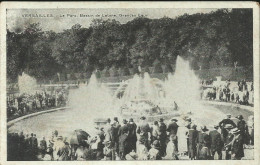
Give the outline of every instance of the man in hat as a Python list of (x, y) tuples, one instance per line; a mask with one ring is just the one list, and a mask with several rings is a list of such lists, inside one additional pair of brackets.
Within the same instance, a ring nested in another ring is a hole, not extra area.
[(217, 151), (218, 156), (218, 160), (221, 160), (222, 158), (222, 153), (223, 143), (221, 138), (221, 134), (218, 131), (219, 126), (218, 125), (214, 125), (214, 130), (213, 130), (209, 132), (210, 142), (211, 146), (210, 144), (211, 155), (212, 153), (212, 157), (214, 160), (214, 156)]
[(241, 160), (242, 157), (244, 157), (243, 139), (241, 134), (240, 133), (241, 131), (239, 129), (235, 128), (232, 132), (234, 135), (234, 139), (232, 141), (231, 146), (232, 144), (231, 151), (232, 156), (231, 154), (232, 161), (233, 160)]
[[(110, 126), (107, 130), (105, 134), (105, 141), (104, 141), (105, 143), (108, 142), (112, 143), (110, 145), (114, 150), (115, 148), (115, 139), (116, 141), (115, 137), (118, 136), (118, 132), (114, 130), (116, 129), (113, 127), (113, 123), (110, 123)], [(113, 160), (115, 160), (115, 156), (113, 151), (112, 154), (113, 152), (112, 159)]]
[(32, 134), (31, 141), (32, 149), (34, 157), (35, 155), (36, 157), (36, 155), (38, 151), (38, 141), (36, 137), (36, 134)]
[(126, 119), (123, 119), (123, 124), (120, 128), (119, 126), (118, 135), (119, 137), (125, 132), (129, 133), (128, 132), (128, 124)]
[(164, 122), (164, 119), (162, 118), (160, 119), (159, 130), (160, 134), (159, 135), (159, 141), (161, 145), (161, 156), (165, 156), (166, 152), (166, 146), (167, 134), (166, 132), (167, 128)]
[(121, 160), (125, 160), (125, 155), (126, 155), (128, 150), (127, 149), (128, 145), (129, 147), (128, 140), (128, 132), (127, 121), (125, 120), (123, 120), (123, 124), (125, 124), (121, 127), (120, 128), (119, 133), (120, 131), (119, 140), (119, 156)]
[(159, 129), (159, 125), (158, 121), (154, 121), (154, 123), (151, 128), (152, 135), (151, 139), (151, 143), (152, 142), (156, 140), (159, 140), (159, 133), (160, 135)]
[(191, 127), (191, 129), (189, 129), (188, 134), (189, 146), (188, 151), (189, 157), (191, 160), (195, 160), (196, 158), (197, 153), (195, 152), (197, 151), (196, 146), (196, 140), (198, 136), (198, 131), (196, 129), (197, 126), (194, 123)]
[(161, 160), (162, 158), (160, 154), (160, 142), (157, 140), (155, 140), (152, 145), (152, 147), (149, 151), (148, 154), (149, 160)]
[(149, 146), (148, 141), (149, 133), (151, 136), (151, 129), (147, 121), (146, 122), (146, 117), (142, 116), (144, 117), (139, 118), (141, 119), (140, 124), (137, 129), (137, 132), (140, 136), (140, 138), (144, 138), (145, 140), (145, 145), (147, 148), (148, 150)]
[(168, 124), (167, 132), (169, 132), (169, 135), (177, 135), (178, 127), (179, 127), (177, 123), (176, 123), (178, 120), (174, 118), (172, 119), (171, 120), (171, 121), (169, 125)]
[(119, 153), (119, 147), (118, 149), (119, 145), (118, 142), (119, 144), (119, 136), (118, 132), (119, 134), (119, 129), (121, 126), (119, 123), (118, 118), (116, 117), (114, 117), (114, 121), (113, 125), (115, 133), (114, 137), (115, 141), (114, 142), (114, 146), (116, 150), (116, 153)]
[(19, 137), (19, 146), (18, 147), (20, 160), (23, 160), (24, 159), (25, 147), (25, 137), (23, 133), (24, 132), (20, 132)]
[(196, 142), (197, 140), (197, 156), (199, 160), (201, 156), (200, 157), (201, 150), (203, 147), (207, 147), (209, 150), (210, 146), (210, 139), (208, 134), (206, 133), (208, 130), (206, 126), (202, 126), (204, 127), (201, 127), (201, 131), (199, 131), (198, 136)]
[(42, 159), (45, 155), (47, 148), (47, 144), (44, 136), (43, 138), (40, 142), (40, 150), (42, 157)]
[(228, 134), (227, 129), (226, 131), (225, 126), (228, 124), (230, 124), (234, 127), (232, 128), (236, 127), (236, 125), (231, 119), (231, 114), (227, 114), (227, 118), (222, 120), (223, 121), (219, 122), (219, 126), (221, 129), (221, 133), (223, 141), (226, 141), (226, 138)]
[(192, 125), (192, 122), (190, 117), (186, 117), (185, 119), (184, 117), (186, 130), (185, 132), (186, 138), (186, 142), (187, 146), (186, 144), (187, 148), (186, 151), (189, 151), (189, 141), (188, 134), (188, 130), (191, 129)]
[(105, 132), (103, 127), (102, 127), (98, 129), (97, 134), (100, 138), (101, 142), (103, 142), (105, 138)]
[[(178, 120), (174, 118), (173, 118), (168, 126), (167, 131), (169, 132), (169, 136), (173, 135), (174, 137), (176, 135), (177, 136), (178, 127), (179, 127), (177, 123), (176, 123)], [(176, 147), (178, 152), (178, 141), (177, 140), (175, 145)]]
[(243, 140), (244, 145), (246, 143), (247, 143), (246, 135), (248, 134), (248, 127), (245, 121), (244, 120), (243, 116), (242, 115), (238, 115), (236, 118), (240, 121), (237, 122), (237, 127), (240, 131), (241, 136)]
[(130, 118), (128, 125), (127, 124), (129, 135), (128, 133), (129, 141), (129, 152), (133, 151), (132, 150), (136, 151), (136, 147), (137, 137), (136, 132), (137, 126), (134, 122), (133, 118)]
[(231, 129), (232, 131), (233, 127), (231, 124), (226, 124), (228, 125), (225, 125), (224, 129), (227, 130), (228, 133), (226, 138), (224, 142), (225, 155), (226, 153), (225, 158), (226, 160), (230, 160), (231, 158), (231, 144), (234, 137), (234, 134), (233, 136)]

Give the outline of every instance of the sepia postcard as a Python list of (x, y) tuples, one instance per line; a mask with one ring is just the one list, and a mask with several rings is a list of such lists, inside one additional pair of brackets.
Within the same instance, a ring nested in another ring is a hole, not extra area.
[(148, 2), (1, 2), (1, 61), (0, 79), (1, 111), (0, 164), (99, 164), (116, 163), (125, 164), (223, 164), (236, 165), (245, 164), (260, 165), (259, 135), (259, 3), (253, 2)]

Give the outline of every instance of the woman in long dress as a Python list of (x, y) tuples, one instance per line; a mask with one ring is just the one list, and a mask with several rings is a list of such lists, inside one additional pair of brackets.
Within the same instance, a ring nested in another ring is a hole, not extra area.
[(183, 120), (179, 120), (178, 122), (179, 128), (177, 133), (178, 139), (178, 150), (180, 155), (185, 155), (183, 154), (187, 153), (188, 149), (187, 143), (188, 133), (187, 123)]

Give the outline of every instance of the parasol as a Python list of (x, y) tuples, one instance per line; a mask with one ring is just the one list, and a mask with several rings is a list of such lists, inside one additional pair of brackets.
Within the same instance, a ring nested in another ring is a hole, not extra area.
[(70, 144), (73, 145), (73, 144), (80, 145), (84, 145), (86, 139), (87, 141), (89, 136), (90, 138), (90, 135), (86, 132), (81, 129), (78, 130), (75, 130), (72, 135), (70, 140)]

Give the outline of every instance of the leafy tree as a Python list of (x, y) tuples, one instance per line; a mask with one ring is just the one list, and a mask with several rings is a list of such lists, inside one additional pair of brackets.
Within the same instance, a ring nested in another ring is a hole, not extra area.
[[(34, 77), (38, 80), (51, 79), (56, 76), (58, 72), (64, 75), (68, 73), (84, 73), (88, 79), (96, 69), (101, 70), (106, 76), (110, 76), (108, 71), (112, 68), (116, 69), (121, 68), (120, 75), (125, 75), (139, 73), (138, 68), (140, 66), (147, 71), (153, 66), (156, 73), (162, 73), (162, 65), (165, 65), (165, 72), (170, 72), (175, 69), (174, 66), (178, 55), (190, 61), (192, 69), (206, 69), (230, 66), (235, 62), (249, 70), (247, 73), (252, 73), (253, 59), (253, 22), (252, 9), (220, 9), (213, 12), (204, 14), (200, 13), (191, 15), (185, 14), (174, 19), (166, 17), (158, 19), (150, 19), (143, 17), (136, 18), (124, 24), (114, 20), (110, 20), (94, 19), (89, 28), (84, 28), (80, 24), (76, 24), (60, 33), (56, 33), (52, 31), (42, 31), (39, 23), (28, 24), (24, 29), (18, 29), (14, 32), (7, 31), (7, 72), (8, 80), (13, 82), (17, 81), (17, 76), (24, 71)], [(114, 73), (110, 75), (113, 76), (120, 74)]]

